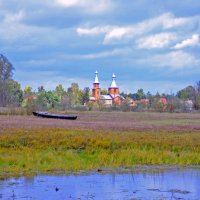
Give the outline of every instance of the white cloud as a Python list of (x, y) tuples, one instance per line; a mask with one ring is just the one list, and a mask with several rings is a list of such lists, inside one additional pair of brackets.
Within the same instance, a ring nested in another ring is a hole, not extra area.
[(194, 68), (200, 64), (200, 60), (197, 59), (192, 55), (183, 51), (179, 50), (180, 51), (175, 51), (165, 54), (161, 54), (150, 57), (141, 61), (143, 64), (146, 63), (147, 63), (152, 66), (159, 67), (163, 67), (173, 69), (193, 68)]
[(15, 13), (6, 13), (4, 18), (3, 23), (14, 23), (19, 22), (23, 19), (25, 18), (25, 12), (21, 10), (19, 12)]
[(83, 0), (57, 0), (56, 2), (60, 5), (67, 7), (75, 6), (79, 6), (83, 4), (84, 4), (85, 1)]
[(174, 40), (175, 38), (176, 40), (176, 36), (174, 34), (170, 33), (159, 33), (161, 34), (157, 34), (146, 37), (140, 38), (137, 42), (139, 48), (151, 49), (154, 48), (161, 48), (165, 47), (170, 44), (170, 42)]
[[(146, 20), (143, 21), (133, 25), (127, 26), (120, 26), (122, 27), (116, 26), (101, 26), (90, 28), (85, 29), (83, 28), (78, 28), (76, 32), (80, 35), (96, 35), (100, 34), (105, 33), (104, 42), (104, 43), (108, 43), (113, 41), (114, 40), (120, 40), (127, 37), (133, 37), (144, 34), (159, 28), (160, 29), (165, 30), (181, 26), (185, 26), (188, 25), (193, 22), (199, 20), (199, 16), (183, 18), (176, 18), (173, 14), (169, 13), (165, 13), (157, 17)], [(82, 30), (82, 34), (80, 34), (80, 30)]]
[(116, 39), (118, 40), (124, 37), (129, 36), (132, 34), (132, 28), (128, 27), (116, 27), (118, 28), (114, 28), (107, 32), (104, 39), (104, 43), (107, 43), (111, 41), (112, 40)]
[(174, 15), (170, 13), (167, 13), (160, 18), (162, 21), (163, 19), (162, 25), (164, 29), (168, 29), (173, 28), (179, 26), (187, 25), (188, 24), (192, 21), (193, 17), (183, 18), (185, 17), (180, 18), (182, 17), (178, 18), (174, 17)]
[(175, 45), (174, 48), (177, 49), (181, 49), (186, 47), (195, 46), (199, 44), (200, 38), (199, 40), (199, 35), (197, 34), (192, 35), (192, 38), (187, 39), (182, 41), (182, 42)]
[(122, 55), (126, 55), (130, 53), (131, 51), (131, 49), (127, 48), (123, 48), (119, 49), (114, 49), (109, 51), (105, 51), (96, 53), (86, 54), (81, 54), (65, 55), (60, 56), (65, 59), (75, 59), (77, 60), (82, 59), (86, 59), (90, 60), (91, 59), (95, 59), (111, 57)]
[(24, 46), (28, 47), (28, 46), (32, 49), (37, 46), (40, 46), (44, 44), (53, 45), (57, 45), (59, 40), (66, 38), (67, 33), (69, 33), (71, 29), (58, 29), (51, 27), (39, 26), (27, 24), (22, 21), (26, 18), (26, 14), (24, 11), (20, 11), (15, 13), (7, 12), (4, 15), (4, 17), (0, 24), (0, 42), (6, 45), (1, 48), (6, 49), (10, 49), (17, 46), (19, 50), (23, 48)]
[(38, 30), (38, 28), (29, 26), (28, 25), (24, 25), (21, 21), (26, 17), (25, 12), (21, 11), (15, 13), (11, 13), (9, 12), (5, 13), (3, 21), (0, 24), (0, 40), (11, 42), (16, 40), (16, 41), (21, 38), (25, 38), (28, 34), (29, 36), (31, 31), (33, 33)]
[(69, 8), (70, 7), (80, 7), (84, 8), (84, 10), (90, 13), (100, 13), (106, 11), (108, 11), (111, 7), (111, 1), (109, 0), (77, 0), (55, 0), (56, 5), (63, 7)]
[(106, 33), (110, 28), (106, 26), (104, 27), (100, 27), (96, 26), (98, 27), (88, 28), (77, 28), (77, 30), (76, 30), (79, 35), (98, 35), (102, 33)]
[(127, 54), (130, 50), (128, 49), (115, 49), (111, 51), (107, 51), (98, 53), (83, 55), (82, 58), (87, 59), (94, 59), (103, 58), (116, 56), (121, 55)]

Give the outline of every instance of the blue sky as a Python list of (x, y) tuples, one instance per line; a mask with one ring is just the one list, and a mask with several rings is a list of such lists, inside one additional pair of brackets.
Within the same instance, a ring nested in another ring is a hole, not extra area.
[(15, 73), (14, 78), (21, 83), (22, 87), (29, 85), (36, 89), (37, 87), (42, 85), (47, 89), (53, 89), (59, 84), (63, 84), (66, 89), (73, 82), (77, 82), (81, 88), (88, 86), (92, 87), (92, 83), (94, 79), (94, 72), (98, 70), (102, 88), (106, 88), (110, 85), (112, 73), (115, 72), (121, 91), (128, 92), (135, 92), (142, 87), (145, 91), (174, 93), (178, 90), (193, 84), (200, 79), (200, 59), (199, 55), (200, 51), (200, 1), (194, 0), (168, 0), (164, 1), (156, 0), (51, 0), (0, 0), (0, 53), (4, 54), (13, 64), (15, 68)]

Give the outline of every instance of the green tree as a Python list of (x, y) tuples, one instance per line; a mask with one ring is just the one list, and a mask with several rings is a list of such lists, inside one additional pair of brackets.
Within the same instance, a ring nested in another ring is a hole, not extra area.
[(90, 91), (89, 87), (85, 87), (83, 91), (81, 92), (80, 101), (82, 105), (83, 105), (88, 102), (89, 102), (90, 92)]
[(12, 80), (7, 80), (6, 83), (7, 90), (8, 92), (9, 100), (9, 104), (13, 104), (14, 105), (19, 106), (23, 100), (23, 90), (22, 92), (20, 84), (16, 81)]
[(151, 98), (152, 96), (152, 95), (149, 90), (146, 95), (147, 98)]
[(177, 97), (180, 98), (181, 100), (185, 100), (184, 101), (188, 99), (193, 100), (194, 100), (195, 96), (195, 88), (191, 86), (189, 86), (185, 88), (179, 91), (178, 90)]
[(101, 90), (101, 95), (107, 95), (108, 94), (108, 90), (104, 88), (104, 89)]
[(59, 98), (60, 102), (61, 102), (63, 98), (66, 94), (66, 91), (65, 91), (63, 86), (60, 84), (56, 87), (55, 91), (57, 95)]
[(26, 86), (24, 89), (24, 96), (30, 96), (32, 93), (32, 87), (30, 86)]
[(120, 95), (125, 98), (127, 98), (129, 96), (123, 92), (121, 92)]
[(79, 87), (77, 83), (73, 83), (72, 82), (71, 87), (68, 88), (67, 94), (69, 102), (69, 103), (71, 107), (76, 106), (82, 104), (80, 103), (81, 91), (80, 92)]
[(37, 95), (37, 106), (42, 109), (46, 109), (55, 108), (56, 104), (57, 106), (59, 102), (59, 98), (54, 92), (50, 91), (41, 91), (43, 92), (39, 92)]
[(38, 89), (38, 93), (43, 92), (45, 91), (44, 86), (39, 86)]
[(144, 89), (138, 89), (137, 93), (136, 94), (137, 101), (138, 100), (146, 98), (146, 96), (143, 90)]

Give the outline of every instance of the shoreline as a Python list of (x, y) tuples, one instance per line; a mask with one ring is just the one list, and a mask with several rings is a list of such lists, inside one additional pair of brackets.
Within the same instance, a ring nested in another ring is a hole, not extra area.
[(22, 172), (24, 171), (18, 172), (1, 172), (0, 175), (0, 181), (7, 180), (13, 178), (31, 177), (42, 176), (80, 176), (85, 175), (100, 174), (104, 175), (111, 174), (132, 174), (143, 173), (147, 174), (160, 173), (168, 171), (185, 170), (200, 170), (200, 165), (135, 165), (135, 166), (124, 168), (125, 167), (113, 168), (100, 168), (92, 170), (80, 170), (76, 171), (66, 170), (52, 170), (40, 171), (36, 171)]

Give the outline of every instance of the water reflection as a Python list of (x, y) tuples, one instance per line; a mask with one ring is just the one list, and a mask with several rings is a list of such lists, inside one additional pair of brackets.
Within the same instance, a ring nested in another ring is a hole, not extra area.
[(138, 173), (118, 174), (100, 174), (78, 175), (47, 176), (25, 177), (17, 179), (11, 179), (0, 181), (0, 199), (9, 199), (13, 200), (24, 199), (35, 199), (39, 200), (48, 199), (60, 199), (83, 200), (87, 199), (102, 200), (127, 200), (140, 199), (149, 200), (180, 199), (195, 200), (200, 199), (200, 169), (186, 169), (184, 170), (173, 170), (155, 173), (147, 173), (142, 172)]

